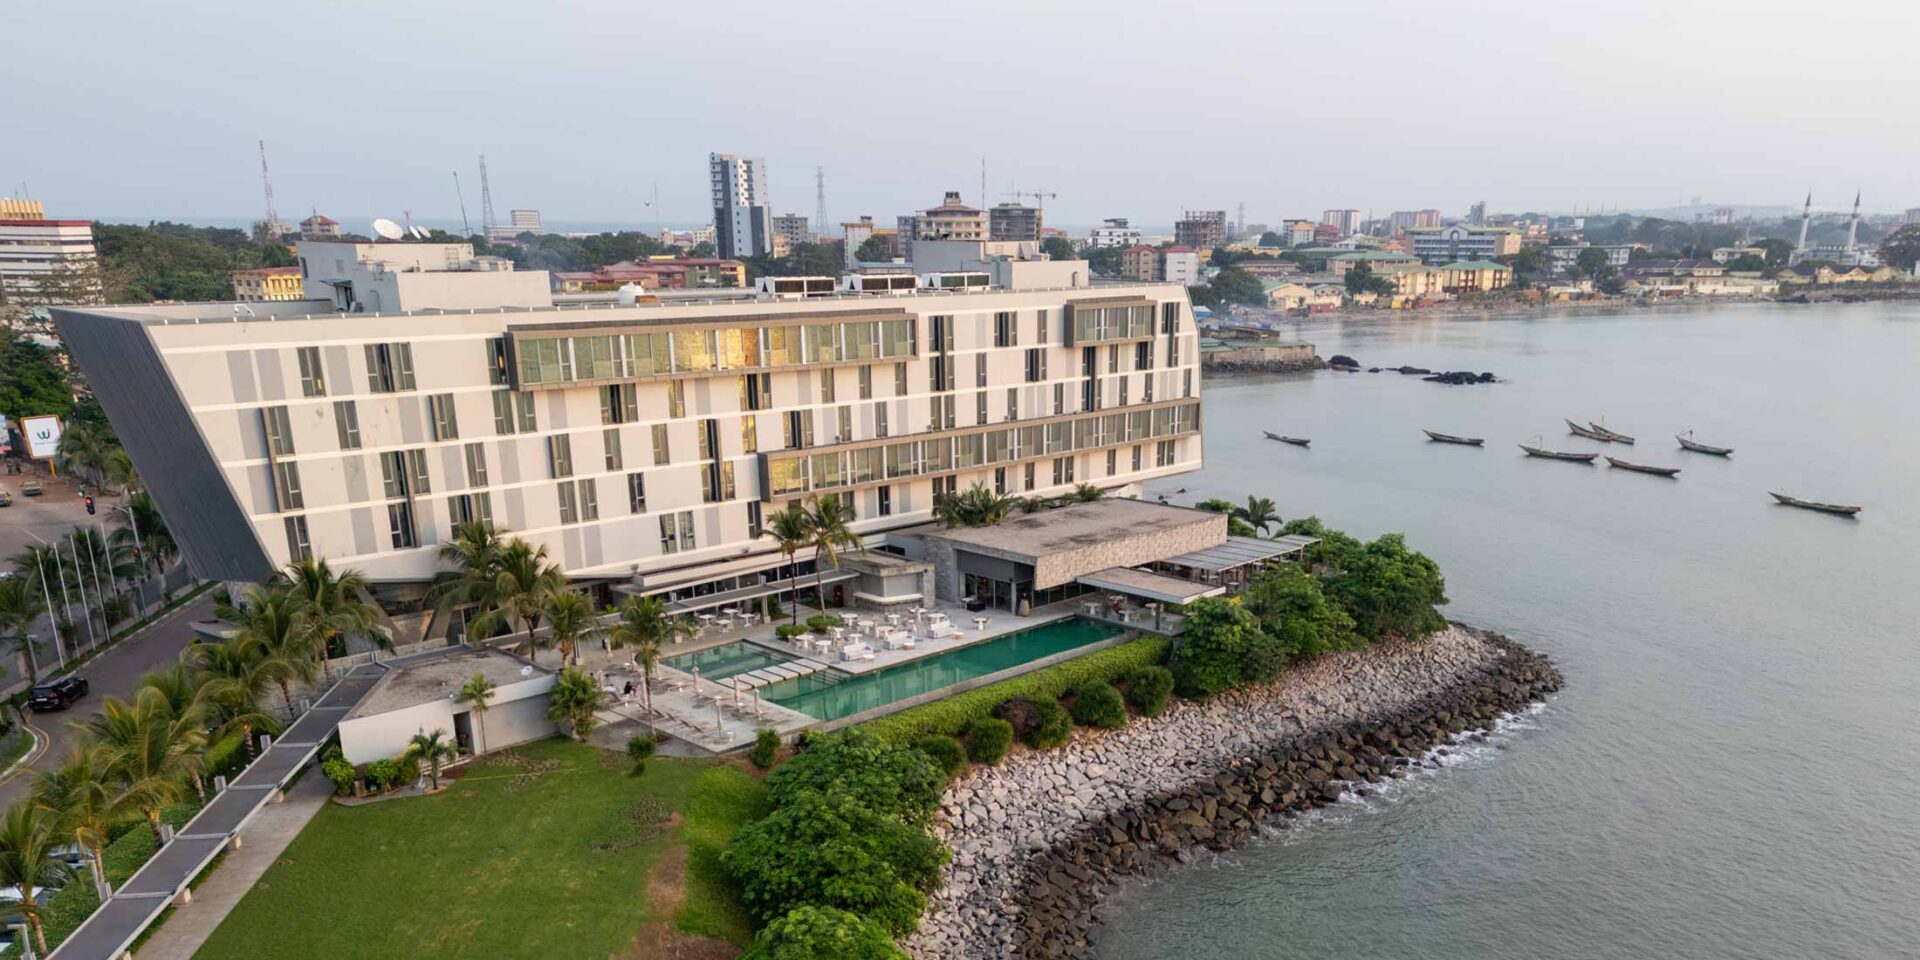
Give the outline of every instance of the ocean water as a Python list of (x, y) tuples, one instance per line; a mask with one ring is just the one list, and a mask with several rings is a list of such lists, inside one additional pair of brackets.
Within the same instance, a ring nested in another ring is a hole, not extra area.
[[(1495, 371), (1506, 383), (1452, 388), (1386, 372), (1210, 378), (1206, 386), (1207, 469), (1162, 486), (1176, 500), (1269, 495), (1286, 518), (1312, 514), (1362, 537), (1398, 530), (1444, 566), (1454, 618), (1504, 631), (1555, 658), (1568, 684), (1552, 701), (1418, 776), (1368, 799), (1344, 802), (1260, 845), (1122, 892), (1099, 954), (1107, 960), (1207, 957), (1524, 958), (1883, 958), (1920, 956), (1920, 376), (1920, 304), (1802, 306), (1758, 304), (1548, 317), (1309, 323), (1299, 336), (1369, 364)], [(1526, 459), (1514, 445), (1540, 435), (1551, 449), (1606, 450), (1629, 460), (1684, 468), (1673, 480), (1593, 466)], [(1773, 505), (1768, 490), (1867, 507), (1856, 521)], [(1613, 448), (1567, 435), (1563, 418), (1600, 420), (1640, 442)], [(1672, 434), (1691, 428), (1702, 442), (1737, 448), (1727, 460), (1679, 451)], [(1420, 428), (1488, 439), (1483, 449), (1427, 443)], [(1261, 429), (1314, 439), (1306, 450), (1259, 439)]]

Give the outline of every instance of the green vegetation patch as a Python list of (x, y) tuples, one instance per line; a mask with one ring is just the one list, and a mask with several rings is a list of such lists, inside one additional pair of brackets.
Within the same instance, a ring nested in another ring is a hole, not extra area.
[(1082, 685), (1097, 681), (1109, 683), (1138, 668), (1158, 665), (1165, 662), (1170, 643), (1165, 637), (1144, 636), (1119, 645), (1074, 658), (1051, 666), (862, 724), (860, 728), (890, 742), (907, 743), (929, 735), (958, 735), (977, 719), (991, 717), (995, 707), (1012, 697), (1023, 696), (1033, 700), (1053, 700)]

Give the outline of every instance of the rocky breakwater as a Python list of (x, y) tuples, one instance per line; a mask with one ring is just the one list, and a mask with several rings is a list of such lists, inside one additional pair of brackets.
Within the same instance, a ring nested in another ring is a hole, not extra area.
[(1559, 689), (1561, 677), (1546, 659), (1494, 633), (1456, 625), (1429, 637), (1330, 656), (1296, 668), (1272, 686), (1226, 693), (1206, 703), (1180, 703), (1161, 716), (1106, 733), (1081, 731), (1064, 750), (1020, 754), (993, 768), (980, 768), (948, 789), (940, 829), (955, 853), (921, 930), (904, 944), (918, 960), (1085, 957), (1099, 925), (1100, 900), (1118, 882), (1247, 844), (1271, 827), (1386, 778), (1403, 777), (1417, 758)]

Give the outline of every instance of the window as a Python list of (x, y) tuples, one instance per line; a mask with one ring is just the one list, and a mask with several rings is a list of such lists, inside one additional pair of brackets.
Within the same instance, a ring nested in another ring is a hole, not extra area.
[(1019, 419), (1019, 388), (1007, 388), (1006, 420), (1014, 421)]
[(458, 427), (453, 395), (450, 393), (429, 395), (428, 402), (434, 440), (439, 441), (453, 440), (458, 438)]
[(748, 524), (748, 534), (750, 539), (757, 539), (764, 535), (764, 529), (763, 510), (761, 502), (756, 500), (747, 501)]
[(452, 523), (460, 524), (477, 522), (490, 527), (493, 521), (490, 502), (490, 495), (485, 493), (455, 495), (448, 498), (449, 517)]
[(1037, 312), (1036, 333), (1036, 342), (1044, 344), (1048, 342), (1049, 333), (1048, 329), (1049, 321), (1049, 310), (1042, 309)]
[(600, 397), (601, 418), (603, 425), (612, 425), (635, 422), (638, 418), (636, 388), (634, 384), (615, 384), (602, 387), (599, 391)]
[(976, 355), (976, 387), (984, 387), (987, 385), (987, 355), (983, 352)]
[(1074, 457), (1062, 457), (1054, 459), (1052, 464), (1053, 476), (1053, 485), (1059, 485), (1074, 483)]
[(576, 481), (579, 517), (582, 522), (588, 522), (595, 521), (599, 518), (597, 500), (597, 480), (593, 478), (585, 478)]
[(391, 500), (430, 493), (430, 486), (424, 451), (419, 450), (391, 451), (379, 455), (382, 468), (385, 495)]
[(535, 432), (537, 428), (533, 397), (530, 393), (510, 391), (497, 391), (492, 394), (496, 435), (511, 435), (517, 432)]
[(995, 468), (993, 473), (994, 491), (997, 494), (1004, 495), (1008, 493), (1007, 484), (1007, 468), (1003, 466)]
[(674, 380), (668, 383), (668, 408), (669, 417), (674, 418), (684, 417), (686, 413), (685, 404), (685, 381)]
[(842, 443), (849, 442), (853, 439), (853, 435), (850, 406), (842, 405), (837, 408), (837, 417), (836, 442)]
[(560, 479), (572, 476), (573, 472), (571, 453), (570, 436), (562, 434), (546, 438), (547, 455), (549, 463), (550, 478)]
[(810, 411), (789, 411), (784, 418), (783, 438), (787, 449), (804, 449), (813, 445), (813, 418)]
[(579, 523), (580, 519), (578, 492), (574, 482), (566, 481), (557, 485), (557, 493), (560, 523), (564, 525)]
[(1153, 344), (1149, 341), (1139, 341), (1135, 346), (1134, 368), (1138, 370), (1147, 370), (1153, 368)]
[(754, 411), (770, 409), (772, 405), (771, 391), (772, 375), (764, 373), (744, 375), (741, 379), (741, 409)]
[(1046, 349), (1036, 347), (1027, 349), (1025, 356), (1025, 382), (1034, 383), (1042, 382), (1047, 378)]
[(411, 501), (399, 501), (388, 505), (388, 511), (391, 541), (393, 549), (408, 549), (417, 545), (418, 538)]
[(878, 497), (877, 516), (892, 516), (892, 486), (881, 486), (878, 490)]
[(303, 396), (308, 397), (321, 397), (326, 395), (326, 391), (320, 354), (318, 347), (301, 347), (296, 350)]
[(615, 472), (622, 470), (623, 459), (620, 433), (618, 428), (609, 427), (603, 430), (603, 439), (605, 470)]
[(1190, 368), (1183, 372), (1183, 398), (1191, 398), (1193, 395), (1193, 372)]
[(696, 549), (691, 512), (682, 512), (675, 514), (665, 514), (660, 517), (661, 549), (663, 554), (672, 554)]
[(835, 371), (831, 369), (821, 369), (820, 374), (820, 382), (821, 402), (827, 404), (834, 403), (836, 399)]
[(749, 454), (756, 453), (758, 449), (757, 430), (757, 416), (749, 415), (742, 418), (741, 423), (743, 453)]
[(1106, 475), (1110, 477), (1116, 475), (1117, 471), (1117, 449), (1109, 449), (1106, 453)]
[(269, 457), (274, 458), (289, 456), (294, 453), (294, 449), (288, 412), (286, 406), (261, 407), (261, 416)]
[(1169, 336), (1167, 342), (1167, 365), (1171, 367), (1179, 365), (1179, 338), (1176, 336)]
[(304, 509), (304, 501), (297, 464), (292, 462), (281, 462), (273, 465), (272, 470), (276, 508), (276, 512)]
[(859, 400), (867, 400), (872, 398), (872, 378), (873, 368), (869, 363), (858, 368), (857, 373), (857, 384)]
[(715, 461), (705, 465), (703, 469), (702, 500), (709, 503), (718, 502), (734, 499), (736, 495), (734, 463), (726, 461)]
[(1156, 466), (1163, 467), (1174, 465), (1175, 460), (1175, 440), (1164, 440), (1156, 442)]
[(1161, 304), (1162, 324), (1162, 332), (1171, 335), (1177, 331), (1179, 315), (1178, 302), (1169, 301)]
[(302, 515), (284, 518), (284, 525), (290, 561), (308, 560), (312, 558), (312, 554), (306, 518)]
[(488, 485), (488, 471), (485, 450), (481, 443), (467, 443), (464, 448), (464, 456), (468, 488), (480, 488)]
[(1119, 372), (1119, 366), (1120, 344), (1110, 344), (1108, 347), (1107, 368), (1106, 372), (1110, 374)]
[(896, 397), (905, 397), (908, 392), (908, 365), (904, 362), (899, 362), (894, 365), (894, 392)]
[(1137, 444), (1132, 447), (1132, 452), (1131, 469), (1136, 472), (1142, 469), (1143, 460), (1142, 462), (1143, 446)]
[(410, 343), (380, 343), (364, 345), (364, 350), (368, 371), (368, 384), (370, 392), (385, 393), (412, 390), (415, 386)]
[(334, 401), (333, 406), (340, 449), (345, 450), (361, 449), (361, 441), (355, 401), (351, 400)]
[(1118, 406), (1124, 406), (1128, 404), (1129, 383), (1130, 378), (1124, 376), (1118, 379)]
[(489, 339), (486, 343), (487, 360), (490, 384), (498, 386), (509, 383), (506, 340), (503, 336)]
[(654, 424), (651, 428), (652, 440), (653, 463), (657, 466), (669, 464), (670, 459), (670, 451), (667, 424)]
[(1157, 375), (1149, 373), (1143, 377), (1142, 403), (1149, 403), (1153, 402), (1153, 387)]
[(1032, 462), (1027, 462), (1023, 468), (1023, 475), (1024, 489), (1029, 490), (1033, 490), (1035, 486), (1036, 465)]
[(1065, 412), (1064, 402), (1065, 396), (1064, 391), (1065, 383), (1055, 383), (1053, 386), (1053, 414), (1057, 416)]
[(703, 461), (714, 459), (717, 455), (718, 440), (717, 433), (717, 421), (711, 418), (704, 418), (697, 424), (697, 435), (698, 459)]
[(988, 409), (988, 403), (987, 392), (983, 390), (976, 393), (976, 425), (983, 425), (987, 423)]
[(627, 481), (629, 496), (630, 512), (634, 514), (641, 514), (646, 512), (646, 491), (644, 475), (638, 472), (627, 474)]
[(879, 402), (874, 405), (875, 421), (875, 438), (885, 438), (889, 435), (888, 430), (888, 405), (884, 402)]
[(1017, 312), (997, 312), (994, 317), (994, 331), (993, 346), (998, 347), (1007, 347), (1016, 346), (1018, 342), (1017, 329)]

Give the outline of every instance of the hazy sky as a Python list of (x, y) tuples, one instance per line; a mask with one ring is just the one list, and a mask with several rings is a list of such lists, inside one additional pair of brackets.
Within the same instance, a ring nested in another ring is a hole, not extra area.
[(26, 185), (54, 216), (116, 219), (258, 217), (263, 209), (255, 140), (267, 140), (281, 215), (294, 220), (314, 207), (355, 227), (372, 215), (458, 221), (451, 171), (459, 169), (471, 217), (480, 218), (476, 155), (487, 154), (496, 208), (537, 207), (551, 220), (651, 222), (655, 180), (667, 222), (707, 220), (706, 154), (710, 150), (767, 157), (776, 212), (814, 213), (814, 166), (826, 167), (829, 218), (890, 217), (936, 203), (946, 188), (978, 201), (983, 154), (994, 201), (1011, 189), (1054, 191), (1048, 221), (1083, 225), (1111, 215), (1167, 224), (1184, 208), (1246, 208), (1249, 221), (1272, 221), (1347, 206), (1376, 211), (1434, 206), (1455, 214), (1482, 197), (1496, 210), (1673, 205), (1698, 194), (1708, 202), (1793, 205), (1811, 187), (1817, 206), (1843, 207), (1859, 187), (1873, 211), (1920, 206), (1919, 4), (1886, 0), (1834, 5), (1683, 0), (1254, 3), (1026, 2), (955, 3), (324, 0), (71, 0), (6, 5), (0, 38), (0, 196)]

